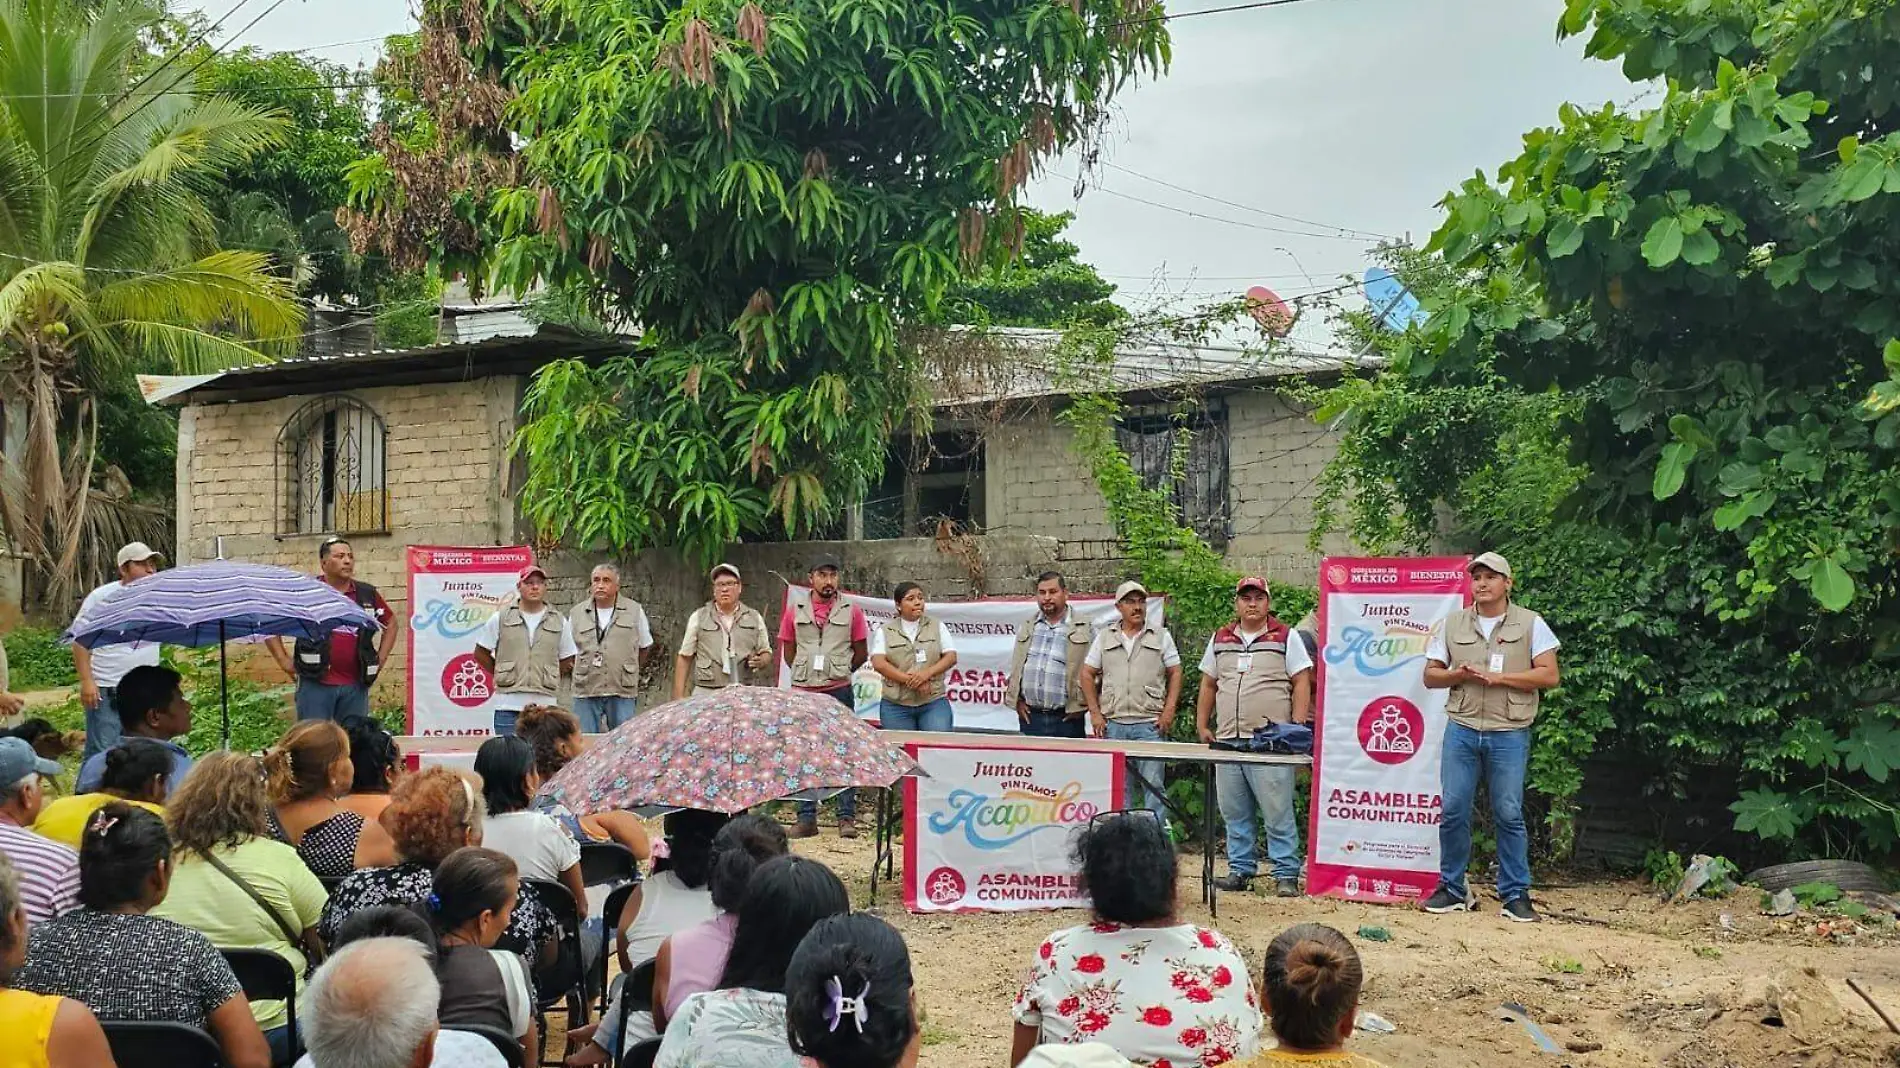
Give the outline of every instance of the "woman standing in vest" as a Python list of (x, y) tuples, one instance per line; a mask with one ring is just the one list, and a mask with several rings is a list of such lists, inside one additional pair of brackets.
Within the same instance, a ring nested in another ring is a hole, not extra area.
[[(1236, 619), (1214, 634), (1200, 663), (1201, 680), (1196, 709), (1197, 731), (1203, 743), (1249, 741), (1257, 730), (1276, 723), (1310, 723), (1312, 664), (1302, 641), (1271, 612), (1271, 595), (1264, 577), (1251, 576), (1241, 579), (1236, 588)], [(1254, 816), (1257, 808), (1266, 832), (1268, 857), (1279, 897), (1298, 896), (1302, 858), (1294, 803), (1295, 769), (1292, 765), (1220, 764), (1215, 770), (1218, 803), (1226, 828), (1229, 875), (1216, 884), (1223, 891), (1246, 891), (1257, 871)]]
[(733, 684), (744, 685), (772, 663), (772, 644), (762, 614), (742, 603), (743, 583), (739, 570), (724, 562), (711, 570), (712, 600), (692, 613), (686, 625), (674, 672), (673, 699), (717, 691)]
[(593, 567), (590, 577), (590, 599), (574, 606), (569, 612), (569, 629), (574, 638), (577, 654), (573, 670), (574, 712), (589, 733), (606, 733), (632, 720), (637, 711), (642, 669), (658, 652), (646, 613), (639, 602), (622, 594), (620, 568), (608, 562)]
[(556, 704), (560, 676), (571, 673), (579, 653), (567, 617), (550, 609), (546, 601), (547, 575), (539, 565), (530, 564), (520, 570), (517, 583), (518, 601), (504, 607), (487, 621), (476, 640), (475, 657), (482, 668), (491, 673), (495, 687), (493, 733), (499, 736), (512, 735), (521, 710), (532, 704)]
[(1469, 911), (1472, 902), (1465, 878), (1471, 850), (1471, 817), (1478, 780), (1483, 776), (1492, 801), (1499, 862), (1498, 892), (1505, 917), (1523, 923), (1540, 919), (1531, 904), (1528, 841), (1522, 804), (1531, 746), (1531, 727), (1539, 708), (1540, 692), (1559, 685), (1558, 641), (1540, 615), (1511, 602), (1512, 568), (1502, 555), (1487, 551), (1469, 562), (1474, 605), (1450, 614), (1427, 648), (1424, 683), (1429, 688), (1450, 690), (1442, 755), (1441, 875), (1439, 885), (1423, 906), (1430, 913)]
[[(1174, 637), (1163, 627), (1149, 627), (1146, 614), (1148, 592), (1141, 583), (1129, 580), (1116, 589), (1116, 606), (1121, 619), (1117, 626), (1099, 631), (1085, 659), (1081, 682), (1095, 736), (1124, 741), (1165, 741), (1175, 717), (1184, 675)], [(1163, 760), (1132, 760), (1127, 762), (1135, 780), (1130, 789), (1131, 804), (1149, 809), (1167, 826), (1166, 810), (1158, 791), (1165, 789)]]
[(913, 581), (897, 584), (893, 596), (899, 618), (873, 631), (869, 645), (872, 666), (884, 679), (879, 723), (883, 729), (949, 732), (954, 729), (954, 713), (945, 693), (944, 677), (959, 659), (947, 628), (926, 613), (926, 599), (922, 587)]
[[(778, 635), (781, 655), (790, 671), (793, 688), (828, 695), (855, 711), (853, 676), (868, 659), (868, 626), (862, 613), (840, 596), (840, 564), (835, 558), (820, 557), (809, 570), (810, 593), (791, 595), (781, 619)], [(856, 792), (848, 789), (837, 794), (840, 837), (855, 838)], [(807, 838), (817, 836), (817, 802), (803, 799), (797, 804), (798, 822), (790, 837)]]

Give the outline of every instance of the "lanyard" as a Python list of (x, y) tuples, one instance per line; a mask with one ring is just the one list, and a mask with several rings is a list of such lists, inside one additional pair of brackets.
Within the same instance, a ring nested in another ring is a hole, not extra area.
[(604, 645), (604, 637), (607, 629), (611, 627), (613, 618), (615, 614), (615, 609), (609, 609), (609, 618), (606, 626), (602, 626), (599, 607), (595, 606), (593, 611), (594, 625), (597, 647)]

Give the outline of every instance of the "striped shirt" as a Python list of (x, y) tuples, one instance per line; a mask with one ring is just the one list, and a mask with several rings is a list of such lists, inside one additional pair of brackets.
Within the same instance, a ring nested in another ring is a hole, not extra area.
[(35, 834), (4, 817), (0, 817), (0, 852), (10, 860), (19, 878), (23, 906), (29, 924), (37, 924), (72, 911), (78, 907), (80, 880), (77, 853), (71, 848)]

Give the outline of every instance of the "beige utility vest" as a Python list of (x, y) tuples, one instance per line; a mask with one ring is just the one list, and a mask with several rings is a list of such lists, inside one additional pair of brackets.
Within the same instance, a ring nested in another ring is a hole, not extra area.
[[(1080, 687), (1080, 675), (1088, 650), (1094, 639), (1094, 627), (1072, 611), (1065, 624), (1066, 632), (1064, 644), (1067, 698), (1064, 713), (1069, 716), (1079, 715), (1087, 709)], [(1038, 614), (1018, 627), (1006, 702), (1013, 708), (1022, 697), (1024, 675), (1036, 628), (1042, 617)]]
[[(824, 626), (820, 627), (815, 621), (809, 597), (795, 600), (793, 605), (796, 643), (792, 663), (792, 681), (795, 686), (814, 688), (832, 688), (849, 681), (853, 674), (851, 637), (856, 609), (841, 598), (835, 602)], [(813, 657), (823, 655), (823, 668), (815, 671), (812, 666)]]
[[(904, 633), (900, 620), (894, 619), (882, 628), (886, 658), (892, 666), (903, 672), (920, 670), (936, 663), (943, 656), (941, 624), (927, 613), (919, 618), (917, 634), (914, 639)], [(945, 694), (945, 677), (940, 675), (932, 680), (926, 689), (919, 690), (901, 686), (886, 679), (882, 691), (883, 699), (902, 706), (913, 707), (925, 704)]]
[(736, 606), (730, 634), (719, 624), (720, 614), (716, 604), (708, 603), (693, 614), (688, 626), (697, 631), (692, 670), (696, 691), (722, 689), (751, 677), (744, 660), (762, 650), (770, 651), (765, 621), (759, 612), (742, 604)]
[(1213, 733), (1220, 739), (1251, 738), (1252, 732), (1271, 723), (1289, 723), (1292, 717), (1292, 689), (1285, 656), (1288, 642), (1300, 640), (1276, 619), (1269, 619), (1267, 629), (1250, 643), (1243, 641), (1237, 624), (1231, 624), (1217, 632), (1212, 642), (1215, 688)]
[(558, 690), (560, 675), (561, 615), (550, 607), (530, 639), (527, 624), (518, 605), (510, 605), (500, 613), (498, 644), (493, 652), (495, 663), (495, 684), (500, 691), (554, 695)]
[[(1487, 642), (1477, 624), (1476, 608), (1465, 608), (1448, 616), (1444, 625), (1447, 667), (1454, 670), (1468, 663), (1480, 670), (1489, 670), (1493, 653), (1502, 653), (1505, 674), (1532, 670), (1531, 636), (1537, 613), (1511, 603)], [(1518, 729), (1530, 726), (1539, 711), (1540, 693), (1468, 682), (1451, 688), (1446, 711), (1451, 720), (1474, 730), (1489, 731)]]
[[(598, 626), (596, 607), (591, 599), (573, 607), (568, 618), (579, 653), (573, 671), (573, 695), (579, 697), (637, 697), (640, 691), (639, 622), (643, 610), (637, 602), (621, 596), (617, 601), (609, 624), (603, 632)], [(599, 666), (594, 666), (598, 654)]]
[(1163, 709), (1167, 690), (1167, 672), (1164, 641), (1161, 631), (1145, 627), (1137, 637), (1132, 648), (1124, 644), (1126, 634), (1118, 626), (1105, 633), (1100, 698), (1103, 715), (1106, 719), (1121, 722), (1147, 722), (1155, 720)]

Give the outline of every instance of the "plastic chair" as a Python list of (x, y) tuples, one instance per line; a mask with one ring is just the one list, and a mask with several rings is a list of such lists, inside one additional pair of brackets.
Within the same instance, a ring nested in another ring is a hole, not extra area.
[(214, 1038), (204, 1030), (181, 1023), (168, 1021), (100, 1021), (118, 1068), (222, 1068), (223, 1061), (220, 1047)]
[(465, 1032), (481, 1036), (489, 1041), (500, 1053), (510, 1068), (524, 1068), (524, 1056), (521, 1042), (501, 1029), (490, 1026), (469, 1024), (450, 1027), (445, 1029)]
[(639, 877), (639, 861), (627, 847), (616, 842), (586, 843), (580, 846), (580, 865), (584, 885), (591, 886), (637, 881)]
[(281, 1063), (294, 1064), (302, 1052), (297, 1023), (297, 976), (294, 966), (286, 959), (273, 951), (253, 948), (220, 948), (220, 952), (234, 972), (247, 999), (254, 1003), (265, 1000), (282, 1001), (286, 1004), (287, 1018), (291, 1043), (288, 1059)]
[[(576, 901), (563, 884), (547, 880), (523, 879), (519, 882), (523, 889), (534, 893), (555, 917), (560, 934), (557, 958), (551, 966), (535, 973), (534, 983), (537, 994), (537, 1016), (544, 1020), (546, 1012), (558, 1005), (565, 1011), (569, 1030), (587, 1022), (587, 978), (584, 970), (579, 915)], [(560, 1065), (562, 1061), (546, 1060), (547, 1029), (544, 1025), (541, 1029), (542, 1040), (541, 1065)]]
[(595, 974), (589, 978), (600, 995), (596, 1010), (604, 1013), (608, 998), (608, 959), (610, 951), (619, 930), (619, 926), (632, 892), (642, 884), (629, 883), (614, 889), (606, 899), (603, 909), (602, 944)]
[(663, 1042), (662, 1038), (652, 1038), (628, 1048), (619, 1062), (618, 1068), (652, 1068)]

